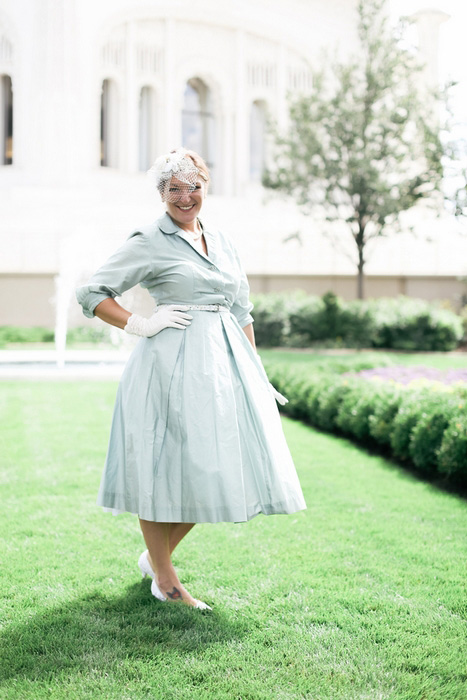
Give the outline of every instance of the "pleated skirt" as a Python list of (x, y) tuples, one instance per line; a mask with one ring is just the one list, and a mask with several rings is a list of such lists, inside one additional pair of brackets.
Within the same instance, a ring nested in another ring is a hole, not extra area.
[(244, 522), (261, 513), (266, 515), (292, 513), (306, 508), (296, 470), (282, 430), (280, 416), (265, 373), (243, 331), (232, 314), (193, 310), (193, 322), (184, 330), (168, 328), (153, 337), (140, 340), (127, 363), (118, 388), (106, 461), (98, 496), (97, 504), (116, 512), (131, 512), (143, 519), (158, 522)]

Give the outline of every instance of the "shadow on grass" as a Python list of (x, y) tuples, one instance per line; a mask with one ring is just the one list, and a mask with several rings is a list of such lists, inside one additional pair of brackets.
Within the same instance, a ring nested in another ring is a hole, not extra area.
[(233, 621), (223, 613), (201, 611), (182, 605), (156, 601), (150, 594), (147, 582), (131, 585), (123, 596), (110, 598), (97, 592), (32, 616), (28, 620), (4, 631), (0, 636), (1, 653), (0, 680), (25, 677), (31, 680), (49, 680), (63, 676), (64, 672), (108, 671), (111, 667), (131, 659), (152, 662), (159, 656), (183, 656), (191, 652), (202, 651), (208, 646), (244, 636), (247, 632), (249, 622), (244, 618)]

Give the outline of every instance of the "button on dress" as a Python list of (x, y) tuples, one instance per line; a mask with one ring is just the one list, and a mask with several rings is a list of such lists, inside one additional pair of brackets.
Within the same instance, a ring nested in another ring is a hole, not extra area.
[(117, 512), (131, 512), (146, 520), (158, 522), (243, 522), (259, 514), (292, 513), (306, 508), (298, 478), (282, 429), (279, 413), (265, 373), (242, 328), (253, 321), (247, 279), (232, 241), (220, 231), (204, 230), (208, 255), (193, 246), (189, 236), (166, 214), (155, 222), (134, 232), (124, 244), (93, 276), (89, 283), (77, 289), (77, 297), (87, 317), (93, 317), (95, 307), (106, 298), (114, 298), (138, 284), (147, 289), (157, 304), (220, 304), (229, 312), (190, 310), (193, 320), (185, 330), (167, 328), (150, 338), (141, 338), (129, 358), (118, 388), (106, 461), (98, 496), (98, 505)]

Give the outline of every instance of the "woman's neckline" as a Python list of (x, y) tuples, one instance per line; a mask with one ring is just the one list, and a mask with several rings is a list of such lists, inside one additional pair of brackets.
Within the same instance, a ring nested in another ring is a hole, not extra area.
[(204, 228), (200, 220), (198, 218), (196, 219), (197, 225), (199, 229), (196, 233), (188, 229), (181, 228), (181, 230), (190, 235), (193, 240), (196, 241), (200, 239), (204, 232)]

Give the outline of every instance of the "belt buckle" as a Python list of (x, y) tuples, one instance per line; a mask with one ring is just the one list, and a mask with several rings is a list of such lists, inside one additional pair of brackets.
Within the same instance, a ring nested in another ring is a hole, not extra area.
[(213, 305), (216, 307), (215, 310), (215, 311), (219, 312), (220, 310), (220, 304), (216, 303), (218, 304)]

